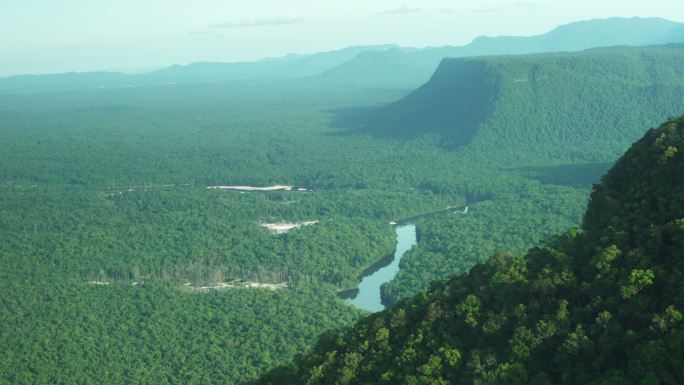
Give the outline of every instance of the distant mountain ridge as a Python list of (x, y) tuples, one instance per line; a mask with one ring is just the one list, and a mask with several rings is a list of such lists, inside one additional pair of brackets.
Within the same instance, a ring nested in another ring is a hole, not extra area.
[(146, 86), (167, 86), (179, 84), (224, 81), (277, 78), (293, 78), (310, 76), (320, 73), (352, 59), (361, 52), (370, 52), (396, 48), (396, 45), (377, 45), (375, 46), (353, 46), (338, 50), (305, 55), (291, 54), (280, 58), (264, 59), (258, 61), (225, 63), (221, 62), (197, 62), (186, 65), (174, 65), (167, 68), (139, 74), (125, 74), (118, 72), (92, 72), (37, 75), (19, 75), (0, 79), (0, 93), (7, 93), (27, 91), (47, 91), (120, 88)]
[(619, 45), (645, 45), (684, 42), (684, 24), (657, 18), (612, 18), (577, 22), (561, 26), (545, 34), (527, 37), (478, 37), (470, 44), (460, 47), (449, 46), (418, 49), (399, 47), (395, 45), (354, 46), (338, 50), (307, 55), (292, 54), (279, 58), (237, 63), (199, 62), (186, 65), (176, 65), (163, 69), (140, 74), (124, 74), (116, 72), (94, 72), (39, 75), (20, 75), (0, 79), (0, 94), (80, 89), (117, 88), (144, 86), (158, 86), (190, 83), (273, 78), (280, 79), (311, 77), (312, 81), (349, 84), (371, 87), (386, 87), (409, 88), (415, 87), (426, 82), (441, 60), (447, 57), (460, 57), (502, 54), (518, 54), (580, 50), (589, 48)]
[(278, 58), (265, 59), (249, 62), (224, 63), (220, 62), (197, 62), (186, 65), (177, 65), (145, 74), (144, 77), (160, 80), (175, 81), (181, 79), (199, 81), (243, 80), (257, 78), (285, 78), (310, 76), (327, 70), (352, 59), (362, 52), (379, 52), (398, 47), (397, 45), (386, 45), (362, 46), (354, 46), (332, 51), (304, 55), (292, 54)]
[(479, 36), (469, 44), (461, 47), (448, 46), (406, 51), (391, 49), (381, 52), (362, 52), (354, 59), (330, 70), (319, 76), (329, 80), (385, 85), (398, 84), (410, 87), (416, 86), (427, 81), (441, 60), (448, 57), (467, 57), (488, 55), (523, 54), (585, 50), (591, 48), (615, 46), (640, 46), (684, 42), (684, 24), (657, 18), (611, 18), (576, 22), (561, 26), (547, 33), (535, 36), (523, 37), (504, 36), (498, 37)]
[(524, 38), (509, 36), (493, 37), (479, 37), (466, 47), (476, 54), (484, 53), (493, 54), (519, 53), (526, 51), (525, 53), (567, 51), (577, 51), (595, 47), (602, 47), (622, 45), (649, 45), (670, 43), (677, 39), (677, 31), (684, 31), (684, 24), (657, 18), (610, 18), (606, 19), (597, 19), (577, 22), (560, 26), (545, 34)]

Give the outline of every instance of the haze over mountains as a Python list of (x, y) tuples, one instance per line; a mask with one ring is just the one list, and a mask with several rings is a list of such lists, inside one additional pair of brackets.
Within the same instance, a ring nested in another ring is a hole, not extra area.
[(470, 44), (460, 47), (450, 46), (418, 49), (387, 45), (350, 47), (334, 51), (305, 55), (290, 55), (280, 58), (237, 63), (199, 62), (186, 65), (175, 65), (168, 68), (141, 74), (129, 75), (117, 72), (72, 73), (48, 75), (21, 75), (0, 79), (0, 93), (30, 92), (70, 89), (108, 88), (159, 85), (172, 85), (185, 83), (278, 78), (282, 79), (315, 76), (317, 81), (339, 82), (369, 86), (414, 87), (426, 81), (443, 58), (501, 54), (517, 54), (564, 51), (573, 51), (596, 47), (620, 45), (642, 45), (684, 42), (684, 24), (657, 18), (612, 18), (578, 22), (562, 26), (542, 35), (527, 37), (478, 37)]
[(339, 81), (378, 84), (405, 84), (408, 88), (426, 82), (442, 58), (490, 55), (574, 51), (597, 47), (628, 45), (632, 46), (684, 42), (684, 24), (656, 18), (611, 18), (577, 22), (562, 26), (542, 35), (527, 37), (478, 37), (470, 44), (460, 47), (442, 47), (428, 48), (412, 51), (402, 51), (397, 49), (380, 52), (364, 52), (351, 61), (332, 69), (321, 76)]

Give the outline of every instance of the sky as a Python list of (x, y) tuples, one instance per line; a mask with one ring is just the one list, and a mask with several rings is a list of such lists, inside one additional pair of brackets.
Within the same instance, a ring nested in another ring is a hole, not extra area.
[(505, 35), (526, 36), (544, 33), (560, 25), (575, 21), (609, 17), (661, 17), (676, 21), (684, 21), (684, 0), (632, 0), (409, 0), (405, 1), (385, 0), (192, 0), (0, 0), (0, 77), (18, 74), (32, 74), (103, 70), (140, 71), (199, 61), (241, 61), (280, 56), (290, 53), (309, 53), (332, 50), (354, 45), (386, 44), (390, 43), (414, 47), (466, 44), (479, 35), (496, 36)]

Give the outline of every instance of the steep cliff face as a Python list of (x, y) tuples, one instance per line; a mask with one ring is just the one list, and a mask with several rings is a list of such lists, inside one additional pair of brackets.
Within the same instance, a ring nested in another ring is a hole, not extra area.
[(448, 138), (451, 144), (458, 146), (467, 144), (471, 141), (481, 123), (485, 121), (495, 106), (495, 100), (499, 90), (496, 73), (490, 71), (487, 60), (444, 60), (428, 82), (401, 100), (361, 117), (357, 122), (359, 128), (377, 135), (404, 138), (413, 138), (428, 134), (438, 135)]
[(679, 384), (684, 382), (684, 177), (684, 121), (683, 117), (670, 120), (659, 128), (651, 130), (628, 150), (594, 190), (582, 231), (573, 230), (529, 251), (524, 257), (497, 254), (465, 275), (432, 284), (428, 292), (400, 302), (392, 308), (364, 319), (351, 329), (323, 335), (312, 353), (300, 357), (291, 365), (276, 369), (259, 380), (259, 384), (591, 384)]

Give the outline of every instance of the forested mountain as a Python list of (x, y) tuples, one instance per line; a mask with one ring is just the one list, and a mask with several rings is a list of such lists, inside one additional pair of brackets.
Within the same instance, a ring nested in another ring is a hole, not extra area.
[(595, 47), (605, 47), (622, 45), (633, 46), (684, 42), (684, 24), (656, 18), (611, 18), (577, 22), (561, 26), (547, 33), (535, 36), (525, 37), (502, 36), (498, 37), (479, 37), (469, 44), (461, 47), (448, 46), (426, 48), (412, 51), (395, 49), (378, 52), (363, 52), (351, 60), (322, 74), (321, 77), (327, 80), (369, 84), (414, 87), (427, 81), (430, 76), (443, 58), (452, 57), (465, 57), (487, 55), (522, 54), (569, 51), (577, 51)]
[(684, 276), (684, 116), (650, 130), (626, 152), (594, 188), (581, 230), (573, 229), (532, 249), (523, 257), (498, 253), (465, 274), (432, 283), (428, 292), (401, 301), (394, 307), (366, 318), (352, 328), (324, 335), (311, 353), (297, 358), (294, 363), (273, 370), (256, 383), (263, 384), (567, 384), (681, 384), (684, 380)]
[(658, 116), (670, 116), (680, 112), (684, 97), (684, 44), (671, 44), (666, 46), (601, 48), (575, 53), (564, 53), (445, 59), (427, 83), (398, 102), (358, 114), (340, 117), (337, 123), (340, 127), (381, 136), (407, 138), (430, 134), (441, 135), (449, 146), (462, 146), (474, 141), (480, 151), (484, 145), (502, 152), (525, 145), (526, 151), (538, 152), (563, 146), (566, 153), (585, 152), (594, 145), (608, 150), (615, 136), (624, 135), (632, 141), (641, 136), (643, 124)]

